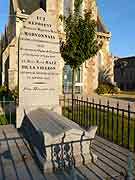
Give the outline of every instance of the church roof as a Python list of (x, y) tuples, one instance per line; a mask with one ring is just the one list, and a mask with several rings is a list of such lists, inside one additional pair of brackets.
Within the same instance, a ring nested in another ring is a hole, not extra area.
[(105, 33), (109, 33), (102, 20), (99, 14), (98, 13), (97, 20), (97, 31), (100, 32)]
[(130, 57), (126, 57), (118, 58), (117, 62), (128, 61), (135, 61), (135, 56), (128, 56)]
[[(30, 15), (28, 14), (30, 14), (36, 10), (40, 8), (40, 4), (41, 0), (11, 0), (13, 5), (14, 10), (16, 13), (17, 9), (21, 10), (22, 13)], [(97, 19), (97, 31), (101, 33), (105, 33), (109, 34), (109, 33), (104, 24), (98, 12)], [(46, 5), (44, 4), (46, 3), (45, 0), (42, 0), (44, 9)]]
[(113, 67), (118, 68), (122, 65), (124, 65), (125, 68), (134, 67), (135, 67), (135, 56), (128, 56), (130, 57), (126, 57), (118, 58), (115, 62), (115, 66)]

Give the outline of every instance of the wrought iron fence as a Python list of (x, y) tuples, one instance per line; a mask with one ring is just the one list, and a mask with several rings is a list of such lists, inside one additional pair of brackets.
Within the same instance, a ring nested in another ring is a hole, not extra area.
[(3, 101), (0, 101), (0, 125), (14, 124), (15, 126), (16, 122), (16, 103), (13, 101), (7, 101), (3, 99)]
[[(67, 84), (63, 85), (63, 94), (71, 94), (72, 92), (72, 84)], [(76, 94), (80, 94), (82, 91), (82, 87), (80, 86), (76, 86), (75, 85), (74, 90)]]
[(128, 104), (128, 106), (127, 110), (125, 109), (121, 109), (118, 101), (117, 103), (114, 107), (110, 105), (109, 100), (106, 105), (104, 105), (102, 103), (100, 99), (98, 103), (94, 101), (94, 98), (91, 102), (87, 97), (87, 100), (83, 100), (83, 98), (77, 98), (73, 99), (73, 103), (72, 104), (72, 99), (66, 98), (64, 96), (63, 107), (63, 115), (70, 119), (79, 124), (79, 125), (87, 130), (90, 126), (94, 125), (98, 125), (98, 129), (97, 134), (117, 144), (127, 148), (132, 151), (135, 151), (135, 112), (130, 111), (130, 104)]

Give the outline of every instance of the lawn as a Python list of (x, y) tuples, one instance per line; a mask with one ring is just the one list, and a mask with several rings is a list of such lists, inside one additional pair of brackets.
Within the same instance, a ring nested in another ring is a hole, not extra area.
[[(91, 126), (93, 125), (97, 125), (98, 127), (98, 129), (97, 134), (114, 142), (127, 148), (129, 143), (129, 149), (133, 151), (135, 147), (135, 118), (132, 117), (128, 118), (126, 113), (124, 111), (122, 112), (117, 111), (113, 108), (112, 107), (111, 111), (106, 107), (104, 106), (99, 108), (98, 105), (94, 105), (91, 104), (84, 106), (74, 106), (73, 113), (73, 120), (77, 123), (81, 125), (83, 127), (87, 129)], [(72, 109), (70, 105), (69, 107), (63, 108), (63, 115), (69, 118), (70, 119), (72, 119)]]
[(5, 101), (0, 101), (0, 106), (2, 110), (2, 114), (0, 116), (0, 125), (12, 124), (16, 124), (16, 109), (15, 105), (16, 106), (14, 102), (12, 101), (8, 101), (10, 100), (8, 96), (4, 96), (6, 97), (4, 99), (0, 94), (0, 100), (2, 99)]
[(6, 115), (0, 115), (0, 125), (4, 125), (8, 124), (8, 121), (6, 117), (4, 116)]
[(135, 90), (133, 91), (120, 91), (120, 94), (125, 95), (135, 95)]
[(0, 125), (14, 124), (15, 126), (16, 121), (16, 117), (15, 113), (9, 113), (11, 114), (3, 115), (5, 114), (1, 115), (0, 116)]

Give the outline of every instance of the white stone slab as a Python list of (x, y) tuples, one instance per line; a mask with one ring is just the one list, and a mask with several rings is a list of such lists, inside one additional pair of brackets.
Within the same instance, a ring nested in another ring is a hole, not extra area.
[[(75, 137), (77, 137), (76, 139), (77, 141), (79, 136), (79, 139), (83, 132), (83, 130), (79, 125), (68, 119), (62, 116), (61, 116), (54, 112), (49, 111), (46, 109), (39, 109), (29, 112), (25, 112), (28, 118), (37, 130), (43, 132), (45, 140), (45, 144), (48, 145), (56, 143), (61, 143), (61, 140), (65, 133), (66, 135), (66, 141), (71, 141), (72, 139), (73, 136), (75, 141)], [(67, 139), (67, 134), (70, 137), (68, 138)]]
[(59, 40), (56, 30), (48, 15), (44, 10), (40, 8), (30, 15), (24, 24), (20, 34), (19, 41), (19, 103), (18, 118), (21, 118), (23, 113), (26, 108), (31, 110), (39, 107), (45, 108), (57, 111), (59, 106), (59, 95), (60, 79), (62, 75), (61, 60)]

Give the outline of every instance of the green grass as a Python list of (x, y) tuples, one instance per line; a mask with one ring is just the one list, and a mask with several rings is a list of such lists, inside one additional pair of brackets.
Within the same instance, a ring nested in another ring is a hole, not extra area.
[(133, 91), (120, 91), (120, 94), (123, 95), (135, 95), (135, 90)]
[(16, 122), (16, 113), (14, 112), (10, 114), (7, 114), (6, 117), (9, 125), (10, 124), (14, 124), (15, 126)]
[[(130, 118), (130, 122), (129, 127), (128, 129), (128, 119), (125, 113), (123, 116), (119, 113), (117, 117), (117, 111), (109, 111), (106, 106), (106, 108), (99, 109), (95, 107), (90, 107), (84, 108), (82, 105), (80, 108), (76, 106), (73, 111), (74, 118), (73, 118), (75, 122), (79, 124), (83, 127), (89, 127), (92, 125), (96, 125), (98, 126), (98, 130), (97, 132), (99, 135), (109, 139), (116, 143), (125, 147), (128, 147), (128, 131), (130, 131), (129, 142), (129, 146), (130, 150), (134, 151), (135, 143), (135, 118)], [(71, 107), (67, 107), (69, 108), (63, 108), (63, 115), (72, 119), (72, 112)], [(122, 134), (122, 130), (123, 128), (123, 132)], [(118, 123), (118, 127), (117, 125)]]
[(12, 102), (9, 96), (5, 96), (4, 100), (6, 101), (3, 103), (3, 97), (0, 92), (0, 102), (1, 100), (0, 105), (2, 109), (4, 109), (6, 109), (2, 111), (4, 111), (4, 114), (0, 115), (0, 125), (12, 124), (16, 124), (16, 112), (14, 111), (13, 113), (13, 109), (11, 112), (10, 109), (8, 111), (7, 108), (5, 108), (5, 107), (10, 105), (11, 101), (12, 103), (13, 101)]
[(0, 115), (0, 125), (4, 125), (8, 124), (8, 121), (6, 117), (4, 116), (6, 115)]
[(15, 113), (10, 113), (12, 114), (3, 115), (5, 114), (1, 115), (0, 116), (0, 125), (14, 124), (15, 124), (16, 120), (16, 117)]

